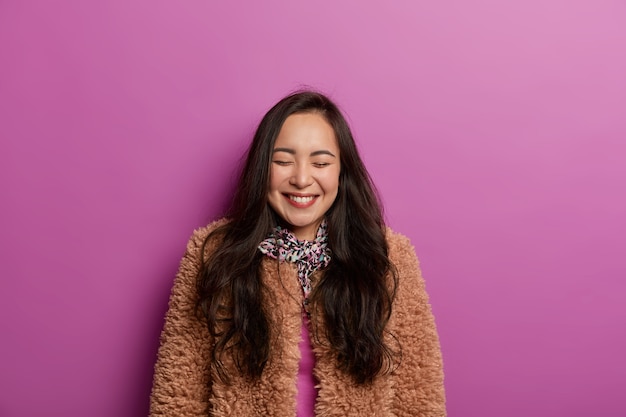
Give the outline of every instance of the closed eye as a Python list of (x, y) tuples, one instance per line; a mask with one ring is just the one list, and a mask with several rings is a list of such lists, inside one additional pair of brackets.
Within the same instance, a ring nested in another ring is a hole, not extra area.
[(320, 168), (322, 168), (330, 165), (329, 163), (325, 162), (315, 162), (317, 163), (313, 163), (313, 166)]
[(280, 166), (286, 166), (291, 164), (291, 162), (289, 161), (279, 160), (275, 160), (272, 162)]

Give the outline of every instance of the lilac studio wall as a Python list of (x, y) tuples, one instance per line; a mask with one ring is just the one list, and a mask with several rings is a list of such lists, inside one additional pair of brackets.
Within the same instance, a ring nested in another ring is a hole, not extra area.
[(444, 351), (449, 415), (486, 417), (625, 416), (626, 312), (622, 298), (626, 290), (626, 7), (623, 2), (538, 0), (511, 2), (483, 0), (438, 2), (320, 1), (316, 2), (112, 1), (4, 1), (0, 2), (0, 280), (0, 417), (146, 416), (154, 360), (171, 283), (190, 231), (219, 216), (228, 202), (239, 159), (260, 117), (277, 98), (304, 84), (327, 91), (344, 108), (355, 131), (362, 154), (382, 194), (389, 224), (411, 238), (421, 259)]

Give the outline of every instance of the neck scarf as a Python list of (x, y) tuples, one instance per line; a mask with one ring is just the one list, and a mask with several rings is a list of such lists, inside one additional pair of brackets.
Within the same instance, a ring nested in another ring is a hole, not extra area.
[(261, 242), (258, 248), (260, 252), (274, 259), (296, 263), (299, 279), (304, 295), (304, 302), (305, 308), (308, 301), (308, 297), (311, 291), (311, 284), (310, 277), (313, 272), (327, 266), (331, 259), (331, 250), (327, 247), (328, 237), (326, 220), (324, 219), (318, 229), (315, 240), (311, 241), (304, 240), (302, 241), (298, 240), (294, 234), (288, 230), (278, 226), (271, 232), (265, 240)]

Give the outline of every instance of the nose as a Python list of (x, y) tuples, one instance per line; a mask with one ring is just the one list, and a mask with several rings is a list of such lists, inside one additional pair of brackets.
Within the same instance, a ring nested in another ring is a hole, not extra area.
[(289, 181), (290, 184), (300, 189), (305, 188), (309, 186), (313, 183), (313, 179), (311, 173), (311, 167), (307, 164), (297, 164), (294, 168), (292, 175)]

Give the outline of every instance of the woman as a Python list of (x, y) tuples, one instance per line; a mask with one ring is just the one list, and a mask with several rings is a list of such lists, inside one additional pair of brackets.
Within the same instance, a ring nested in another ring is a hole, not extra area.
[(285, 97), (266, 114), (255, 133), (228, 217), (193, 233), (173, 288), (156, 364), (150, 416), (434, 416), (445, 416), (442, 364), (438, 338), (415, 253), (408, 239), (385, 228), (377, 195), (358, 153), (350, 129), (337, 107), (325, 95), (305, 90)]

